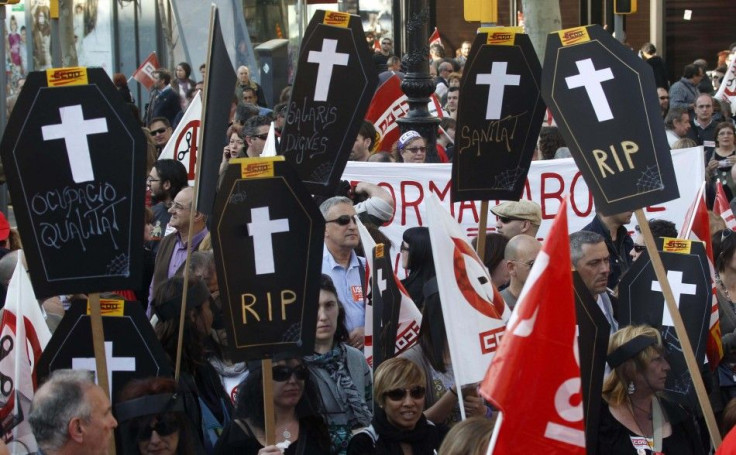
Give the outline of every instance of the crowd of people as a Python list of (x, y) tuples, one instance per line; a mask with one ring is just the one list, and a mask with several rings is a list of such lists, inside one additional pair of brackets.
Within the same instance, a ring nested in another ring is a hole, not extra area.
[[(192, 79), (192, 65), (180, 61), (173, 74), (161, 67), (154, 72), (154, 89), (141, 117), (149, 139), (148, 188), (151, 206), (146, 208), (144, 278), (127, 296), (142, 303), (154, 326), (155, 334), (173, 364), (180, 328), (181, 297), (186, 289), (181, 379), (152, 378), (130, 382), (119, 396), (109, 399), (86, 372), (57, 370), (36, 393), (29, 419), (41, 451), (50, 455), (108, 448), (114, 431), (122, 453), (158, 454), (231, 453), (259, 454), (478, 454), (486, 451), (498, 411), (480, 396), (477, 384), (456, 384), (452, 364), (473, 359), (452, 359), (442, 311), (428, 228), (415, 226), (404, 231), (400, 249), (404, 288), (423, 315), (418, 340), (413, 346), (372, 371), (364, 355), (366, 310), (366, 258), (360, 247), (357, 217), (384, 243), (379, 227), (393, 217), (395, 200), (382, 188), (362, 181), (346, 195), (325, 199), (319, 207), (326, 223), (314, 352), (308, 356), (276, 355), (271, 368), (273, 403), (264, 403), (262, 363), (234, 362), (229, 356), (217, 276), (206, 214), (196, 211), (186, 169), (178, 160), (158, 158), (191, 99), (203, 84)], [(618, 283), (645, 248), (639, 234), (632, 238), (627, 229), (632, 213), (596, 214), (584, 229), (570, 235), (571, 266), (610, 328), (607, 375), (603, 387), (598, 453), (708, 453), (710, 449), (702, 427), (694, 418), (699, 413), (667, 398), (663, 388), (670, 369), (660, 331), (646, 326), (619, 326), (615, 303)], [(669, 139), (690, 139), (703, 147), (706, 180), (721, 181), (735, 195), (733, 165), (736, 161), (733, 120), (727, 108), (715, 109), (714, 86), (702, 88), (703, 65), (687, 65), (681, 80), (670, 86), (667, 77), (659, 79), (659, 97)], [(490, 210), (496, 217), (496, 232), (487, 238), (484, 257), (489, 277), (510, 308), (514, 308), (542, 246), (536, 237), (543, 217), (539, 204), (524, 199), (499, 204)], [(272, 123), (278, 136), (287, 115), (288, 87), (277, 104), (272, 107), (247, 67), (239, 67), (233, 92), (232, 121), (223, 142), (222, 170), (233, 157), (260, 157)], [(711, 219), (724, 359), (720, 367), (733, 379), (736, 368), (736, 314), (731, 296), (736, 290), (736, 237), (716, 215)], [(436, 75), (436, 94), (444, 110), (437, 143), (443, 161), (451, 161), (463, 66), (470, 50), (470, 42), (464, 42), (456, 59), (445, 58), (442, 46), (432, 45), (430, 71)], [(362, 122), (349, 159), (424, 163), (432, 144), (417, 131), (406, 131), (384, 151), (375, 148), (381, 137), (370, 122)], [(711, 376), (711, 395), (725, 435), (736, 420), (736, 383)], [(556, 126), (544, 126), (537, 144), (536, 158), (552, 159), (570, 155)], [(392, 54), (391, 37), (383, 36), (373, 59), (379, 69), (401, 76), (401, 60)], [(673, 222), (667, 220), (649, 220), (655, 236), (677, 237)], [(267, 442), (264, 405), (274, 409), (276, 445)], [(16, 250), (7, 221), (0, 217), (0, 247)], [(665, 69), (651, 44), (641, 54), (658, 71)], [(0, 278), (4, 279), (17, 257), (9, 253), (0, 260)], [(48, 313), (63, 315), (59, 299), (42, 302)], [(125, 101), (133, 103), (124, 78), (115, 80)], [(187, 249), (193, 250), (188, 283), (183, 277)]]

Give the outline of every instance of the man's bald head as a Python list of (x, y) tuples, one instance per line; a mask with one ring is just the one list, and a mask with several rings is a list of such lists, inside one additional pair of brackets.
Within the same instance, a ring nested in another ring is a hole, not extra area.
[(540, 242), (534, 237), (524, 234), (520, 234), (513, 237), (508, 243), (504, 251), (504, 257), (506, 260), (510, 278), (510, 284), (511, 292), (518, 296), (528, 277), (535, 260), (542, 246)]

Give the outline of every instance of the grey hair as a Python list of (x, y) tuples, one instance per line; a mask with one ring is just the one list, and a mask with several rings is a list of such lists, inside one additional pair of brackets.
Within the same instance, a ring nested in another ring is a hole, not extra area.
[(681, 107), (672, 107), (668, 112), (665, 118), (664, 122), (667, 128), (674, 129), (674, 120), (680, 120), (683, 114), (688, 113), (688, 109)]
[(204, 251), (196, 251), (191, 254), (189, 268), (190, 266), (190, 273), (206, 281), (210, 278), (215, 271), (214, 252), (211, 250), (206, 250)]
[(583, 245), (588, 245), (597, 244), (605, 241), (604, 237), (597, 233), (590, 231), (582, 230), (569, 235), (571, 259), (572, 265), (576, 266), (577, 262), (584, 256), (582, 249)]
[(85, 392), (94, 385), (92, 372), (87, 370), (78, 370), (63, 369), (54, 371), (45, 384), (37, 391), (32, 403), (28, 420), (39, 447), (46, 453), (59, 451), (69, 440), (68, 425), (72, 419), (79, 418), (85, 422), (90, 422), (92, 415), (91, 405), (85, 398)]
[(335, 206), (339, 204), (347, 204), (351, 206), (353, 205), (353, 201), (347, 197), (343, 196), (335, 196), (326, 200), (320, 204), (320, 210), (323, 216), (326, 219), (328, 212)]

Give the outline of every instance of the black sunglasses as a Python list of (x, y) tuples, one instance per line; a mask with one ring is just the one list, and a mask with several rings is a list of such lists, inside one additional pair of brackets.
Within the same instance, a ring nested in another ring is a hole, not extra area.
[(331, 220), (327, 220), (326, 223), (336, 223), (341, 226), (345, 226), (350, 224), (351, 221), (357, 224), (357, 223), (354, 216), (347, 215), (343, 215)]
[(642, 245), (634, 244), (633, 246), (633, 250), (637, 253), (641, 253), (646, 250), (646, 246)]
[(261, 140), (266, 141), (268, 137), (268, 133), (263, 133), (265, 134), (255, 135), (249, 136), (252, 138), (257, 138)]
[(306, 380), (308, 376), (308, 369), (303, 365), (299, 365), (295, 367), (290, 367), (283, 365), (272, 366), (272, 377), (274, 381), (279, 382), (284, 382), (288, 380), (292, 375), (298, 380)]
[(155, 136), (159, 134), (162, 134), (168, 129), (165, 127), (155, 130), (151, 130), (150, 133), (151, 136)]
[(510, 223), (512, 221), (526, 221), (521, 219), (508, 217), (500, 216), (498, 218), (501, 223), (506, 224)]
[(414, 399), (421, 399), (425, 397), (426, 389), (422, 386), (416, 386), (409, 389), (393, 389), (386, 392), (383, 395), (393, 401), (403, 401), (406, 397), (407, 393)]
[(154, 430), (160, 436), (164, 437), (172, 434), (179, 430), (178, 424), (174, 416), (158, 416), (156, 424), (152, 426), (150, 425), (140, 429), (137, 436), (137, 441), (146, 441), (151, 439)]

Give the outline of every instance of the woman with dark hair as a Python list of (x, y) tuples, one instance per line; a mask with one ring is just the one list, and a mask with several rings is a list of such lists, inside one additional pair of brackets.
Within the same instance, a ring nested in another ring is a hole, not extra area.
[[(736, 127), (729, 121), (717, 123), (714, 134), (715, 136), (716, 147), (711, 154), (706, 167), (706, 176), (710, 175), (711, 184), (715, 187), (716, 181), (721, 181), (728, 200), (731, 200), (736, 191), (736, 185), (734, 177), (736, 158)], [(708, 159), (707, 153), (705, 158)]]
[[(204, 436), (203, 445), (206, 451), (210, 453), (223, 427), (229, 422), (232, 409), (232, 404), (221, 383), (218, 374), (207, 360), (205, 342), (212, 330), (213, 315), (210, 304), (211, 296), (205, 282), (195, 278), (189, 281), (186, 304), (186, 315), (184, 322), (181, 363), (181, 384), (183, 388), (196, 394), (199, 400), (202, 424), (202, 431)], [(153, 302), (153, 309), (159, 320), (154, 328), (156, 335), (173, 364), (176, 358), (178, 341), (180, 313), (184, 284), (183, 278), (176, 276), (163, 283), (157, 288)]]
[(215, 447), (214, 454), (263, 455), (317, 455), (330, 453), (330, 440), (326, 425), (319, 413), (319, 397), (311, 381), (308, 370), (299, 358), (275, 359), (272, 367), (273, 397), (273, 404), (275, 415), (275, 432), (277, 444), (266, 446), (262, 371), (260, 362), (249, 363), (250, 374), (239, 388), (235, 417), (224, 430)]
[(566, 146), (565, 142), (557, 127), (551, 126), (543, 126), (540, 131), (537, 148), (538, 148), (539, 154), (538, 159), (548, 160), (556, 158), (554, 157), (558, 149)]
[(195, 87), (196, 82), (190, 78), (191, 72), (191, 66), (186, 62), (180, 62), (176, 68), (174, 78), (172, 78), (171, 85), (175, 92), (179, 94), (183, 111), (187, 106), (187, 92)]
[(416, 305), (421, 310), (424, 304), (423, 288), (426, 282), (436, 276), (428, 227), (413, 227), (404, 231), (400, 251), (402, 267), (408, 270), (408, 276), (401, 282)]
[(613, 334), (609, 343), (607, 362), (612, 369), (604, 381), (602, 395), (604, 402), (601, 406), (597, 453), (604, 455), (645, 454), (656, 453), (697, 455), (706, 453), (692, 417), (684, 408), (666, 399), (663, 394), (670, 366), (665, 357), (665, 351), (659, 331), (649, 326), (628, 326)]
[[(436, 278), (432, 278), (424, 287), (425, 305), (423, 310), (418, 343), (399, 356), (410, 360), (416, 364), (423, 370), (426, 381), (427, 396), (425, 402), (425, 413), (428, 419), (436, 423), (442, 423), (450, 426), (460, 421), (460, 412), (456, 385), (452, 369), (452, 364)], [(469, 385), (462, 388), (463, 403), (467, 417), (478, 416), (491, 416), (491, 411), (479, 396), (475, 385)]]
[[(493, 284), (498, 289), (502, 289), (507, 285), (510, 279), (505, 257), (505, 249), (509, 239), (502, 235), (497, 233), (487, 234), (485, 245), (484, 264), (488, 270)], [(474, 249), (477, 249), (477, 238), (473, 238), (471, 242)]]
[(425, 398), (427, 391), (424, 385), (426, 380), (422, 371), (417, 365), (407, 359), (398, 357), (387, 360), (376, 369), (374, 391), (378, 405), (371, 426), (357, 433), (351, 440), (347, 451), (347, 455), (391, 455), (396, 454), (435, 455), (445, 433), (444, 426), (437, 426), (425, 416), (422, 410), (425, 406)]
[(353, 431), (369, 425), (372, 417), (372, 388), (371, 371), (362, 352), (348, 345), (349, 334), (345, 326), (345, 311), (337, 296), (337, 292), (331, 278), (324, 273), (321, 278), (318, 316), (315, 341), (315, 354), (304, 358), (311, 374), (312, 381), (318, 386), (323, 405), (323, 414), (328, 424), (333, 454), (344, 454)]
[(142, 380), (136, 379), (129, 381), (122, 391), (115, 407), (115, 414), (120, 425), (121, 444), (125, 455), (192, 455), (204, 453), (188, 418), (182, 391), (176, 385), (174, 379), (162, 377), (155, 377)]

